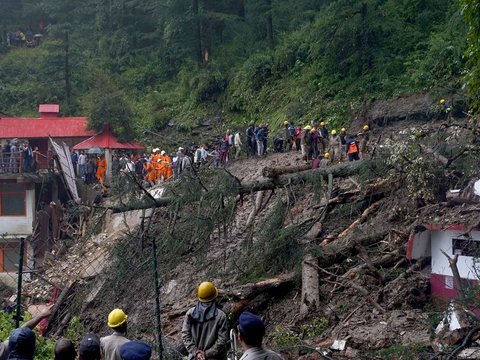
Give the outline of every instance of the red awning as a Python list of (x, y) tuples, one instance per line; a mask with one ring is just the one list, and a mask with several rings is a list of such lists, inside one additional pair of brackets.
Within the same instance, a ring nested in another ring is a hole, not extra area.
[(118, 149), (137, 150), (141, 150), (145, 148), (144, 146), (138, 143), (131, 142), (123, 143), (119, 142), (113, 133), (108, 125), (106, 125), (102, 132), (87, 139), (81, 142), (73, 147), (74, 150), (87, 150), (91, 148), (98, 147), (106, 149)]

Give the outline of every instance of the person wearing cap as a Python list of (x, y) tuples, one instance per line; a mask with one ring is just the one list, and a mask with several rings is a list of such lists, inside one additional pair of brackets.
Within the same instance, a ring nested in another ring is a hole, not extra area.
[(54, 360), (75, 360), (77, 355), (73, 342), (67, 339), (63, 338), (60, 339), (55, 342), (54, 353)]
[(317, 129), (319, 136), (319, 144), (318, 148), (321, 153), (325, 153), (327, 151), (329, 144), (329, 132), (324, 121), (321, 121)]
[(342, 128), (339, 135), (341, 140), (341, 143), (344, 147), (346, 144), (346, 139), (347, 135), (346, 128)]
[(335, 129), (331, 131), (330, 144), (330, 152), (332, 156), (332, 161), (335, 162), (340, 162), (342, 161), (342, 157), (343, 151), (341, 139), (336, 130)]
[(188, 310), (182, 326), (182, 340), (189, 354), (188, 358), (197, 360), (216, 359), (226, 359), (228, 336), (228, 331), (227, 318), (225, 313), (217, 307), (216, 300), (218, 295), (218, 291), (214, 284), (210, 282), (202, 282), (197, 290), (198, 300), (196, 306)]
[[(4, 341), (0, 341), (0, 360), (6, 360), (9, 356), (12, 350), (12, 348), (9, 349), (9, 343), (13, 335), (19, 335), (15, 331), (22, 329), (32, 330), (44, 319), (50, 316), (52, 311), (53, 305), (49, 305), (44, 311), (37, 315), (33, 317), (23, 325), (19, 328), (14, 331), (10, 336), (10, 338)], [(29, 336), (31, 335), (26, 335), (29, 331), (23, 330), (24, 332), (22, 336)], [(18, 339), (14, 341), (18, 342)]]
[(309, 148), (309, 144), (311, 139), (311, 135), (310, 132), (312, 128), (309, 124), (304, 129), (301, 139), (301, 144), (302, 158), (306, 161), (308, 158)]
[(263, 321), (257, 316), (247, 311), (240, 314), (237, 338), (239, 343), (245, 352), (239, 360), (255, 360), (259, 359), (266, 360), (280, 360), (282, 359), (280, 355), (270, 350), (262, 348), (262, 343), (265, 333), (265, 326)]
[(130, 340), (126, 338), (127, 330), (127, 321), (128, 317), (123, 310), (117, 308), (110, 312), (108, 316), (108, 326), (113, 330), (113, 334), (105, 337), (100, 338), (102, 358), (106, 360), (121, 360), (120, 351), (121, 346), (126, 343), (130, 341)]
[(291, 150), (293, 137), (290, 131), (289, 126), (289, 122), (290, 121), (286, 120), (283, 122), (284, 128), (284, 142), (283, 146), (285, 150)]
[(96, 334), (90, 333), (84, 336), (80, 342), (78, 352), (79, 356), (79, 360), (100, 360), (101, 358), (100, 339)]
[(151, 356), (152, 351), (151, 347), (147, 343), (139, 341), (131, 341), (121, 346), (120, 352), (121, 358), (123, 360), (149, 360)]
[(36, 341), (36, 337), (34, 332), (30, 329), (25, 327), (20, 328), (16, 329), (10, 334), (8, 345), (8, 349), (10, 353), (8, 356), (8, 360), (33, 360), (35, 352)]

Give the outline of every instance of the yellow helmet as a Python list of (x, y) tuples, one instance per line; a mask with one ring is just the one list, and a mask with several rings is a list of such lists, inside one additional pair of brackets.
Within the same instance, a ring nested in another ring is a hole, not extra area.
[(322, 121), (320, 124), (320, 126), (325, 126), (325, 122)]
[(346, 132), (346, 128), (342, 128), (341, 130), (342, 132)]
[(211, 282), (203, 282), (199, 285), (197, 293), (198, 295), (198, 300), (201, 302), (208, 302), (212, 301), (216, 299), (218, 295), (218, 291), (214, 284)]
[(111, 328), (116, 328), (120, 326), (126, 322), (128, 318), (128, 317), (124, 312), (122, 309), (117, 308), (110, 312), (108, 316), (108, 326)]
[(332, 130), (331, 133), (331, 135), (336, 135), (337, 134), (336, 130)]
[(329, 157), (330, 159), (330, 154), (327, 152), (324, 154), (324, 158), (328, 159)]
[(286, 120), (283, 122), (284, 125), (288, 125), (289, 124), (288, 120)]
[(445, 99), (442, 99), (438, 102), (443, 105), (446, 101)]
[(364, 125), (363, 128), (364, 131), (368, 131), (369, 130), (369, 126), (368, 125)]
[(309, 125), (305, 126), (304, 130), (310, 130), (313, 128)]

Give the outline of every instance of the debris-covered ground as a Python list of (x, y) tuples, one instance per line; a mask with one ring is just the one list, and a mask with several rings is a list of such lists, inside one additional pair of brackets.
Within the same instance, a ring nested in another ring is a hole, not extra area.
[[(321, 358), (320, 352), (335, 359), (348, 358), (423, 359), (440, 353), (433, 333), (441, 318), (446, 305), (433, 301), (430, 292), (430, 259), (406, 260), (408, 240), (415, 227), (424, 224), (456, 225), (461, 224), (470, 229), (478, 226), (480, 209), (475, 202), (457, 203), (446, 200), (446, 191), (455, 186), (464, 187), (476, 176), (465, 159), (456, 158), (448, 167), (438, 157), (453, 159), (468, 135), (457, 126), (442, 126), (442, 122), (414, 123), (406, 121), (386, 127), (373, 129), (369, 155), (359, 170), (352, 174), (343, 172), (329, 180), (310, 171), (299, 180), (297, 174), (288, 175), (288, 181), (274, 180), (271, 189), (238, 193), (229, 200), (210, 202), (208, 196), (186, 200), (187, 194), (180, 188), (171, 191), (184, 199), (180, 205), (157, 209), (151, 217), (140, 210), (99, 219), (107, 224), (102, 231), (70, 246), (66, 253), (53, 260), (41, 275), (48, 280), (49, 284), (39, 278), (27, 284), (26, 290), (32, 302), (47, 301), (54, 285), (71, 288), (66, 298), (77, 304), (63, 303), (53, 322), (53, 333), (60, 335), (67, 325), (61, 318), (80, 316), (84, 327), (102, 334), (106, 332), (105, 315), (115, 305), (128, 310), (132, 335), (154, 341), (155, 309), (150, 260), (152, 238), (156, 239), (159, 249), (163, 335), (167, 338), (172, 356), (179, 351), (181, 322), (186, 311), (194, 302), (196, 285), (204, 279), (213, 280), (222, 291), (224, 308), (234, 315), (247, 308), (262, 314), (267, 322), (268, 345), (289, 357)], [(292, 167), (303, 163), (300, 152), (276, 153), (259, 159), (241, 159), (230, 164), (221, 175), (243, 185), (263, 182), (262, 168)], [(306, 289), (301, 287), (304, 271), (316, 272), (318, 304), (307, 306), (307, 312), (301, 309)], [(213, 194), (216, 184), (203, 181), (211, 175), (200, 172), (198, 176), (206, 194)], [(219, 221), (222, 207), (233, 216)], [(452, 342), (444, 344), (443, 354), (448, 354)], [(392, 146), (401, 148), (398, 160), (391, 162), (398, 152)], [(418, 144), (423, 144), (433, 152), (427, 152)]]

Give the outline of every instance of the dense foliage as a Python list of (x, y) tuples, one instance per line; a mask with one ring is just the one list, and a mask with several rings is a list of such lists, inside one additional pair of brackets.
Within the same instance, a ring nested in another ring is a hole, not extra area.
[(466, 79), (469, 86), (469, 93), (472, 105), (475, 110), (480, 110), (480, 15), (480, 0), (462, 0), (464, 16), (468, 25), (468, 48), (466, 52), (468, 70), (466, 74)]
[[(92, 128), (100, 128), (105, 120), (126, 138), (142, 134), (144, 129), (158, 130), (172, 119), (185, 128), (192, 128), (208, 116), (222, 114), (230, 122), (244, 123), (253, 119), (279, 124), (285, 117), (307, 121), (317, 117), (328, 117), (336, 123), (348, 123), (351, 109), (373, 98), (384, 97), (436, 88), (445, 93), (461, 87), (460, 75), (464, 67), (463, 55), (466, 49), (466, 31), (459, 3), (446, 0), (274, 0), (256, 1), (234, 0), (169, 0), (160, 2), (151, 0), (66, 1), (56, 0), (1, 1), (0, 37), (0, 112), (12, 114), (32, 114), (40, 102), (60, 102), (65, 114), (86, 113), (92, 117)], [(36, 33), (40, 23), (47, 24), (48, 32), (40, 46), (35, 48), (7, 48), (7, 33), (18, 28)], [(466, 21), (473, 22), (476, 1), (463, 0), (473, 6), (466, 14), (472, 14)], [(470, 28), (470, 38), (479, 37), (473, 24)]]

